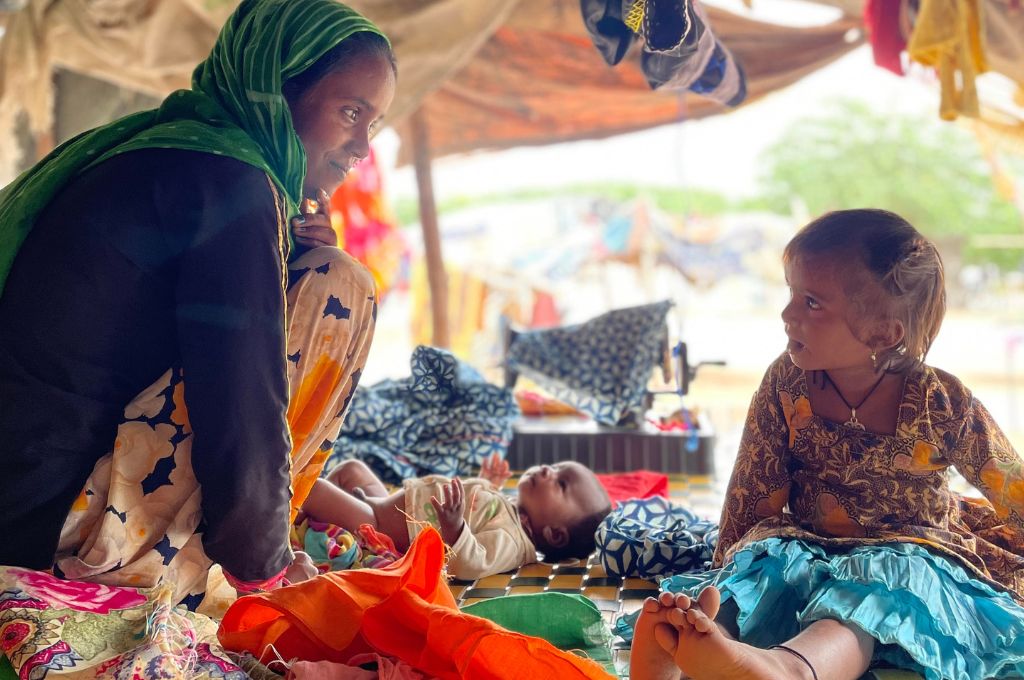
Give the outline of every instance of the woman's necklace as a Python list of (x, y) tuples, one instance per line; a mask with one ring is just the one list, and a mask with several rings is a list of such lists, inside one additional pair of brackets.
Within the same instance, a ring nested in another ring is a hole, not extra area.
[(826, 371), (822, 371), (825, 379), (829, 383), (846, 406), (851, 412), (850, 419), (843, 424), (846, 426), (861, 430), (866, 430), (865, 426), (857, 419), (856, 411), (862, 406), (878, 387), (886, 376), (884, 372), (859, 402), (855, 405), (851, 404), (842, 393)]

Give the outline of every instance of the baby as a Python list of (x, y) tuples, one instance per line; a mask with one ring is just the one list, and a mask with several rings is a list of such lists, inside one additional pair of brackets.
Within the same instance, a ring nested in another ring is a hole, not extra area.
[(595, 548), (594, 532), (611, 508), (609, 497), (593, 472), (579, 463), (569, 461), (529, 468), (518, 481), (518, 497), (508, 496), (499, 491), (510, 476), (508, 464), (494, 455), (483, 463), (479, 477), (464, 480), (434, 475), (406, 480), (401, 489), (390, 494), (378, 477), (360, 460), (347, 460), (334, 469), (327, 478), (316, 481), (302, 509), (309, 517), (354, 531), (366, 523), (389, 536), (403, 553), (426, 524), (435, 526), (452, 552), (447, 569), (454, 577), (469, 580), (504, 572), (536, 560), (539, 550), (547, 561), (587, 557)]

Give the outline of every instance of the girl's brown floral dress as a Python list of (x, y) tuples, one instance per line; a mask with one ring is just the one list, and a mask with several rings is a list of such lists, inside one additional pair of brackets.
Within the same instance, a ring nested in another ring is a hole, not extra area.
[[(740, 546), (771, 537), (790, 537), (835, 547), (898, 542), (916, 543), (957, 560), (983, 580), (1009, 589), (1019, 601), (1024, 601), (1024, 468), (1020, 457), (984, 407), (956, 377), (924, 364), (907, 374), (895, 435), (866, 432), (822, 419), (811, 411), (806, 375), (785, 354), (770, 366), (752, 402), (723, 510), (715, 566), (728, 562)], [(971, 499), (953, 492), (948, 484), (953, 467), (985, 496)]]

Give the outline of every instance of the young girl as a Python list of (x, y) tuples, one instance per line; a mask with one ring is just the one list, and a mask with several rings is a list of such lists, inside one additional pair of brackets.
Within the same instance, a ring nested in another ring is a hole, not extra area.
[[(832, 212), (807, 225), (787, 246), (783, 260), (792, 299), (781, 314), (789, 340), (787, 351), (771, 365), (751, 405), (723, 510), (714, 579), (694, 601), (686, 594), (665, 593), (646, 602), (637, 624), (631, 660), (633, 680), (691, 677), (695, 680), (737, 678), (830, 680), (859, 678), (871, 664), (882, 663), (923, 673), (928, 680), (1001, 678), (1024, 671), (1024, 472), (1020, 458), (981, 403), (954, 376), (922, 363), (945, 315), (943, 266), (935, 247), (899, 216), (878, 209)], [(988, 499), (962, 498), (948, 488), (949, 470), (954, 467)]]

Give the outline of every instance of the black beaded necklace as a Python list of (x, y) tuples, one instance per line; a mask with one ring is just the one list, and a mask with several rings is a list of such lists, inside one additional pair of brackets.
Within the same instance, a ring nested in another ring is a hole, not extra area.
[(834, 389), (836, 393), (851, 412), (850, 419), (843, 424), (846, 426), (861, 430), (866, 430), (865, 426), (857, 419), (856, 411), (862, 406), (878, 387), (884, 379), (886, 374), (884, 372), (859, 402), (855, 405), (851, 404), (842, 393), (826, 371), (822, 371), (825, 380)]

